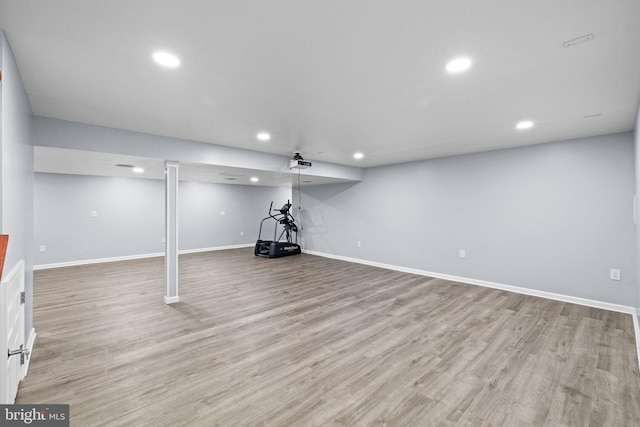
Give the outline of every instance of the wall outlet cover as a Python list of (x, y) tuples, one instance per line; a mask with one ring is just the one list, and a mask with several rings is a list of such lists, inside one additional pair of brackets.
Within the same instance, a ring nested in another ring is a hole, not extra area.
[(613, 280), (620, 281), (621, 279), (621, 271), (618, 269), (610, 269), (610, 279)]

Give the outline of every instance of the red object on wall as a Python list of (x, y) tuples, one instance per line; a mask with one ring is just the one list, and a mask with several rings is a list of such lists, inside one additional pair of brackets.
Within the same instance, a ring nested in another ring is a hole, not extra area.
[(6, 254), (8, 243), (9, 235), (0, 235), (0, 279), (1, 281)]

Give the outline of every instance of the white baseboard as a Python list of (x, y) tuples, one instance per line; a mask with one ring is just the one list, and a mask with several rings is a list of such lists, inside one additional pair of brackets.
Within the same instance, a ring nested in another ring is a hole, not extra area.
[(29, 352), (29, 356), (26, 360), (24, 367), (23, 366), (22, 378), (26, 377), (32, 356), (33, 356), (33, 352), (36, 336), (37, 335), (34, 328), (33, 327), (30, 331), (28, 339), (25, 347)]
[(36, 270), (77, 266), (94, 264), (101, 263), (105, 263), (150, 258), (159, 257), (164, 256), (164, 253), (152, 253), (148, 254), (132, 255), (115, 257), (81, 260), (47, 264), (34, 265), (33, 269)]
[(171, 304), (178, 303), (179, 301), (179, 296), (175, 296), (171, 297), (164, 296), (164, 300), (165, 304)]
[(638, 318), (638, 314), (640, 314), (636, 308), (636, 312), (633, 315), (633, 319), (634, 329), (636, 340), (636, 346), (639, 368), (640, 370), (640, 326)]
[(634, 307), (627, 306), (555, 293), (493, 282), (440, 273), (398, 266), (365, 260), (307, 250), (303, 250), (304, 253), (356, 263), (397, 271), (436, 278), (497, 289), (528, 295), (577, 304), (586, 306), (635, 315), (636, 312)]
[(254, 247), (256, 243), (250, 243), (248, 244), (243, 244), (223, 246), (215, 247), (203, 248), (184, 250), (180, 250), (178, 254), (185, 254), (205, 252), (224, 250)]
[[(81, 260), (57, 263), (34, 265), (33, 269), (37, 270), (76, 266), (103, 263), (134, 260), (139, 259), (161, 257), (165, 256), (163, 251), (158, 253), (154, 253), (113, 257), (95, 259)], [(215, 247), (180, 250), (179, 255), (194, 253), (222, 250), (243, 248), (252, 247), (256, 244), (251, 243), (249, 244), (244, 244)]]
[(619, 312), (632, 315), (636, 342), (636, 349), (639, 368), (640, 370), (640, 327), (638, 319), (638, 313), (634, 307), (560, 294), (486, 281), (409, 268), (354, 258), (303, 249), (303, 253), (350, 262), (382, 268), (397, 271), (436, 278), (444, 279), (467, 284), (475, 285), (543, 298), (576, 304), (585, 306)]

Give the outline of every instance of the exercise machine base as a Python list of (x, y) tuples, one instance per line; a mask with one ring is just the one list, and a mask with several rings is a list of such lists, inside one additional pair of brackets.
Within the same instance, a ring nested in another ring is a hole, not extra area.
[(263, 240), (257, 240), (254, 251), (254, 255), (263, 257), (274, 258), (281, 257), (300, 254), (301, 252), (301, 248), (298, 244), (286, 242), (267, 241)]

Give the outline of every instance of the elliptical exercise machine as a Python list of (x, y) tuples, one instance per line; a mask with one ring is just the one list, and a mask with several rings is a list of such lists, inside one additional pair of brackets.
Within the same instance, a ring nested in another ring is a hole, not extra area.
[[(301, 248), (297, 243), (297, 239), (298, 227), (295, 223), (295, 219), (290, 212), (291, 205), (289, 201), (279, 209), (273, 209), (273, 203), (272, 201), (268, 212), (269, 216), (262, 219), (260, 225), (258, 239), (255, 246), (254, 253), (257, 256), (272, 258), (301, 254)], [(271, 219), (275, 221), (274, 228), (274, 236), (273, 240), (261, 240), (262, 227), (265, 221)], [(283, 228), (279, 236), (277, 236), (279, 225)]]

